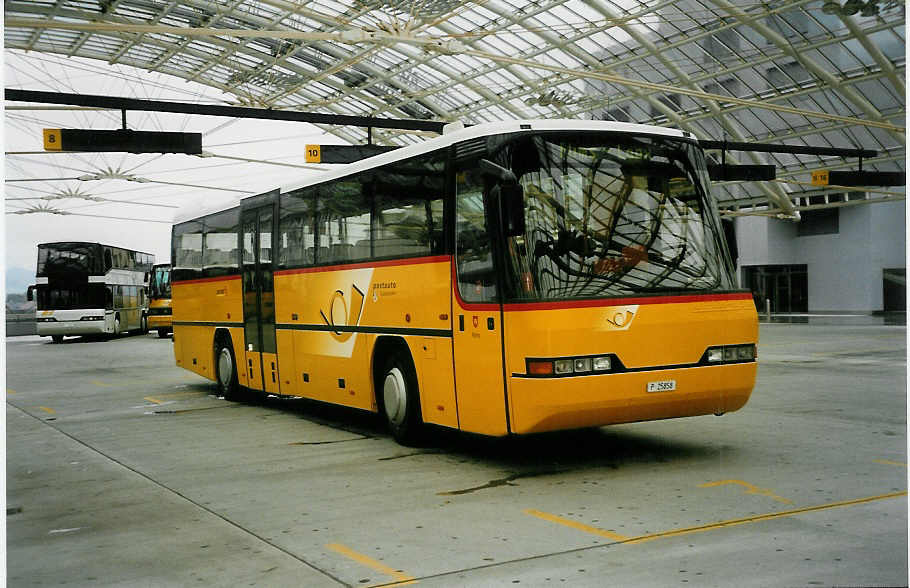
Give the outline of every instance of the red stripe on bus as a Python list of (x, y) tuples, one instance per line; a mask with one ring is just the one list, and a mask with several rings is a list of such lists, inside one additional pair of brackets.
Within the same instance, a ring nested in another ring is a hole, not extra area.
[(173, 285), (195, 284), (222, 281), (239, 280), (241, 276), (236, 274), (234, 275), (213, 277), (207, 278), (203, 278), (187, 280), (173, 281), (172, 284)]
[(286, 275), (312, 273), (356, 269), (399, 266), (445, 262), (451, 261), (451, 256), (445, 255), (433, 256), (414, 258), (364, 262), (347, 264), (343, 264), (290, 269), (275, 271), (274, 275)]

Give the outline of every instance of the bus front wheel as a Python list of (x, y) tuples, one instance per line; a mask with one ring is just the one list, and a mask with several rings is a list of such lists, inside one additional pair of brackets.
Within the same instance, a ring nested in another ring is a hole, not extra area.
[(403, 445), (417, 445), (421, 439), (422, 422), (416, 373), (410, 356), (400, 353), (391, 355), (387, 360), (383, 369), (381, 383), (382, 409), (389, 427), (395, 440)]
[(54, 343), (62, 343), (63, 339), (64, 339), (63, 335), (52, 335), (52, 339)]
[(166, 338), (168, 334), (168, 329), (163, 327), (157, 329), (157, 334), (159, 338)]
[(239, 388), (237, 378), (236, 362), (231, 344), (223, 339), (219, 339), (216, 343), (217, 348), (216, 355), (216, 372), (219, 394), (227, 400), (233, 400), (237, 398)]

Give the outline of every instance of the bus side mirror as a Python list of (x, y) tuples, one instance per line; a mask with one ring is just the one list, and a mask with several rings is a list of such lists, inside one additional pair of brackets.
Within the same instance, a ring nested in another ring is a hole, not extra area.
[(508, 238), (525, 234), (525, 217), (523, 193), (522, 185), (516, 184), (505, 184), (500, 187), (500, 215), (502, 222), (504, 235)]
[(498, 200), (500, 216), (504, 235), (510, 237), (521, 235), (525, 233), (525, 224), (523, 194), (522, 188), (513, 172), (487, 159), (480, 159), (479, 164), (481, 172), (486, 176), (491, 177), (497, 181), (499, 196)]
[(26, 295), (27, 301), (31, 302), (35, 299), (34, 298), (33, 292), (35, 288), (35, 285), (29, 285), (27, 289)]

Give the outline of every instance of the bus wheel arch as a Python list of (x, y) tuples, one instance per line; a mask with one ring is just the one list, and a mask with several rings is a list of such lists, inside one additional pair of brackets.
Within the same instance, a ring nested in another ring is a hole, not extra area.
[(375, 398), (379, 412), (384, 418), (395, 440), (404, 445), (416, 445), (421, 441), (423, 429), (418, 380), (415, 365), (409, 348), (405, 341), (398, 337), (380, 337), (376, 343), (373, 356), (373, 375)]
[(215, 380), (219, 390), (219, 394), (227, 400), (234, 400), (238, 398), (239, 390), (237, 364), (230, 333), (225, 329), (218, 329), (215, 333), (213, 344), (213, 360)]

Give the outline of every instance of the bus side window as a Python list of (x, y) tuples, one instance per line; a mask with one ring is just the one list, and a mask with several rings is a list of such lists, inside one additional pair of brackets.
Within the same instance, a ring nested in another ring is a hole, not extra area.
[(373, 243), (375, 256), (415, 256), (441, 253), (444, 246), (442, 217), (445, 186), (445, 160), (443, 152), (434, 152), (394, 164), (377, 172), (375, 185), (375, 214), (373, 220)]
[(369, 185), (372, 181), (373, 173), (367, 172), (327, 184), (321, 189), (317, 198), (317, 224), (318, 246), (316, 253), (316, 262), (321, 264), (328, 262), (342, 263), (354, 259), (356, 245), (370, 236), (370, 216)]
[(458, 288), (462, 299), (473, 302), (488, 301), (496, 301), (498, 297), (496, 278), (491, 246), (492, 240), (488, 232), (487, 227), (483, 193), (484, 183), (482, 176), (476, 168), (472, 167), (464, 170), (456, 171), (455, 215), (456, 219), (456, 257)]
[(111, 250), (109, 247), (105, 247), (104, 252), (104, 266), (105, 273), (111, 270), (113, 266), (113, 258)]
[(175, 280), (183, 280), (196, 279), (202, 277), (203, 258), (202, 237), (203, 222), (199, 221), (191, 221), (174, 226), (172, 250), (174, 259), (173, 271)]
[(296, 267), (312, 265), (314, 261), (315, 241), (315, 220), (314, 215), (316, 187), (310, 187), (301, 190), (281, 195), (281, 216), (279, 224), (279, 263), (281, 267)]
[(239, 266), (238, 240), (239, 216), (239, 209), (234, 208), (205, 218), (204, 225), (204, 240), (202, 256), (203, 276), (212, 277), (237, 274)]
[(114, 299), (113, 292), (113, 286), (107, 286), (105, 289), (105, 309), (109, 310), (113, 309), (113, 303)]

